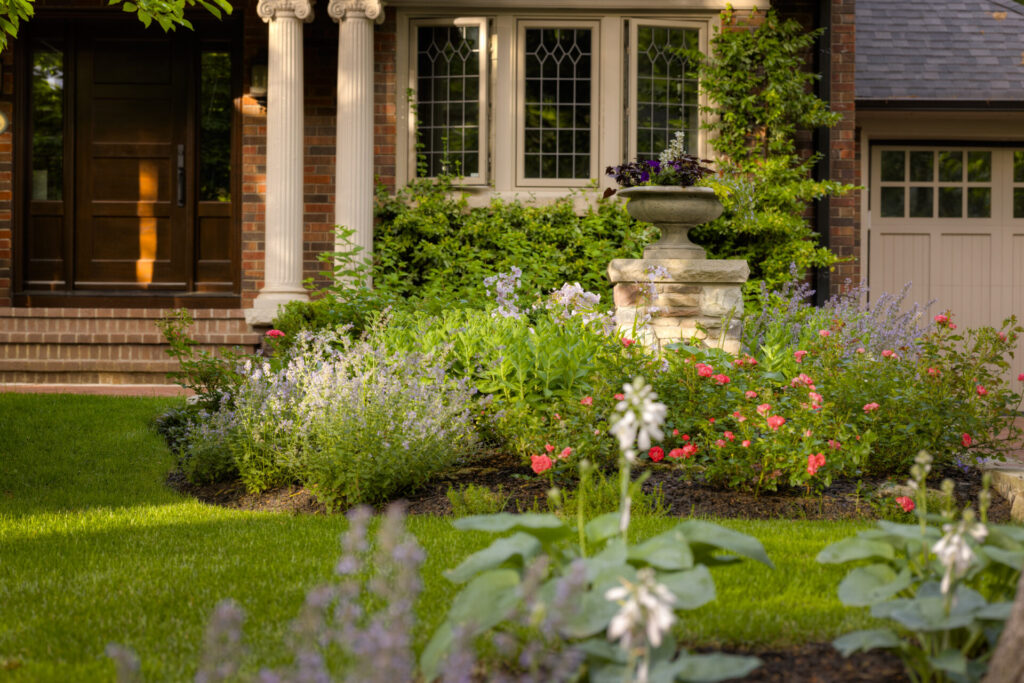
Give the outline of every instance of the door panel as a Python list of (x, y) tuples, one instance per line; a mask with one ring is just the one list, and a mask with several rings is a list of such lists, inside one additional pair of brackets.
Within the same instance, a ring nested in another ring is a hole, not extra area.
[(75, 287), (94, 289), (186, 289), (191, 275), (188, 254), (189, 219), (187, 189), (178, 168), (184, 161), (188, 129), (188, 76), (190, 60), (180, 40), (160, 35), (129, 39), (80, 35), (76, 76), (77, 97)]

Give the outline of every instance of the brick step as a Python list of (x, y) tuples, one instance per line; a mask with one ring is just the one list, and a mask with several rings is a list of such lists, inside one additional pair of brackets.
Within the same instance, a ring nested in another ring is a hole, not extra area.
[[(96, 318), (147, 319), (155, 320), (166, 316), (169, 309), (149, 308), (36, 308), (0, 307), (0, 318), (69, 318), (92, 319)], [(196, 320), (221, 320), (232, 319), (245, 321), (245, 312), (241, 309), (190, 309), (189, 314)]]
[(48, 359), (16, 359), (0, 358), (0, 372), (38, 372), (42, 373), (81, 372), (104, 372), (149, 373), (164, 373), (177, 370), (179, 366), (177, 362), (171, 359), (135, 359), (123, 360), (119, 359), (89, 358), (70, 359), (66, 358)]
[[(28, 332), (0, 331), (0, 344), (61, 344), (84, 345), (167, 345), (163, 335), (156, 331), (103, 333), (74, 331)], [(190, 333), (192, 339), (202, 345), (231, 346), (241, 346), (253, 348), (260, 344), (262, 337), (256, 333), (246, 332), (224, 333), (196, 333)]]
[(5, 385), (39, 384), (64, 385), (99, 384), (106, 385), (151, 385), (156, 384), (173, 386), (173, 381), (167, 378), (165, 373), (145, 372), (56, 371), (52, 372), (27, 371), (0, 370), (0, 391), (5, 391), (9, 388)]
[[(97, 343), (79, 344), (57, 343), (5, 343), (0, 349), (0, 360), (28, 360), (35, 361), (58, 360), (160, 360), (171, 359), (166, 352), (167, 347), (155, 344), (107, 344)], [(223, 347), (216, 345), (196, 345), (195, 350), (215, 353)], [(251, 347), (242, 350), (251, 353)]]
[[(156, 320), (145, 318), (4, 318), (0, 315), (0, 332), (37, 333), (51, 333), (55, 332), (93, 334), (160, 334)], [(244, 320), (234, 319), (217, 320), (204, 319), (195, 321), (189, 329), (192, 336), (201, 336), (211, 334), (253, 334)]]

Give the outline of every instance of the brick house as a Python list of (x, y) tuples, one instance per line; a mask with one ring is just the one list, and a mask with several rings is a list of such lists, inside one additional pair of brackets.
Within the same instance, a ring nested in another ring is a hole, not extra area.
[[(457, 159), (472, 201), (484, 203), (494, 194), (545, 200), (591, 184), (608, 185), (600, 170), (609, 163), (657, 152), (675, 129), (684, 128), (695, 152), (710, 151), (698, 124), (696, 84), (684, 75), (670, 48), (688, 44), (706, 50), (726, 0), (387, 0), (333, 0), (325, 7), (306, 0), (244, 0), (224, 22), (195, 15), (195, 30), (165, 35), (92, 0), (39, 0), (36, 16), (4, 56), (0, 107), (10, 124), (0, 136), (0, 382), (155, 382), (169, 369), (152, 323), (169, 306), (194, 308), (204, 344), (255, 344), (279, 303), (304, 296), (301, 281), (318, 273), (317, 254), (333, 247), (333, 225), (353, 227), (358, 244), (372, 246), (374, 181), (393, 189), (414, 177), (417, 127), (430, 175)], [(862, 58), (887, 40), (880, 30), (864, 48), (855, 29), (865, 9), (883, 27), (889, 2), (849, 0), (774, 0), (772, 7), (826, 33), (811, 61), (822, 77), (819, 94), (845, 115), (841, 125), (805, 135), (804, 147), (824, 153), (821, 176), (865, 186), (876, 180), (868, 161), (906, 147), (917, 132), (888, 136), (925, 111), (897, 92), (879, 98), (877, 88), (861, 93)], [(850, 261), (819, 275), (818, 289), (834, 292), (845, 279), (876, 279), (867, 263), (872, 228), (867, 192), (819, 203), (814, 216), (823, 242)], [(979, 113), (977, 134), (1002, 141), (1024, 138), (1020, 121), (1007, 105)], [(1024, 9), (1009, 0), (962, 0), (957, 6), (999, 7), (1006, 15), (999, 26), (1020, 26)], [(938, 103), (926, 115), (948, 123), (954, 112)], [(936, 2), (897, 3), (934, 14)], [(741, 14), (758, 5), (752, 0), (731, 1)], [(895, 197), (887, 179), (871, 191)], [(988, 19), (965, 9), (964, 25)], [(993, 169), (1006, 165), (1005, 153), (992, 154)], [(886, 246), (874, 260), (888, 264)], [(871, 127), (861, 128), (861, 106)]]

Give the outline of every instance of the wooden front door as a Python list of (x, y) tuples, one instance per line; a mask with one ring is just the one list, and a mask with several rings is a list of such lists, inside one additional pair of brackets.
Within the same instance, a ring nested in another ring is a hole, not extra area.
[(239, 286), (239, 244), (235, 173), (238, 75), (230, 25), (168, 34), (129, 23), (84, 20), (52, 22), (34, 20), (22, 57), (26, 65), (22, 92), (31, 126), (25, 130), (20, 245), (22, 267), (16, 283), (16, 303), (38, 305), (237, 306)]
[(76, 166), (75, 287), (102, 290), (148, 289), (185, 290), (190, 277), (188, 258), (189, 218), (186, 156), (190, 151), (188, 118), (188, 76), (190, 61), (179, 40), (162, 37), (129, 38), (82, 36), (76, 66)]

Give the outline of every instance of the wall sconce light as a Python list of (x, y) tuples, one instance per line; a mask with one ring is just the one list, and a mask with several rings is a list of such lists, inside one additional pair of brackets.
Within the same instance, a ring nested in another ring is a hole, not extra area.
[(250, 77), (249, 96), (256, 100), (263, 108), (266, 108), (268, 87), (268, 66), (266, 60), (255, 59), (251, 66)]

